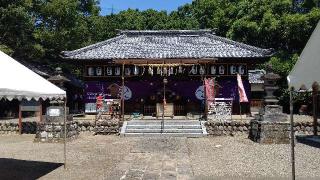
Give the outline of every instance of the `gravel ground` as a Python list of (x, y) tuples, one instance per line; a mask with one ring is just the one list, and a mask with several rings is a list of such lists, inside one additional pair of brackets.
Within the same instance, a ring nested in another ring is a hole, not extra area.
[[(67, 171), (63, 167), (63, 144), (37, 143), (33, 142), (34, 135), (0, 135), (0, 179), (10, 178), (21, 179), (33, 179), (37, 178), (44, 179), (150, 179), (146, 177), (156, 176), (160, 179), (289, 179), (291, 174), (290, 159), (290, 145), (262, 145), (255, 143), (244, 137), (218, 137), (196, 138), (124, 138), (117, 136), (93, 136), (89, 134), (81, 134), (78, 139), (68, 143), (67, 149), (68, 151)], [(298, 143), (296, 146), (296, 172), (298, 179), (320, 179), (320, 149)]]
[[(195, 174), (195, 176), (203, 178), (206, 176), (209, 177), (245, 177), (254, 179), (258, 177), (268, 179), (287, 179), (291, 176), (290, 152), (290, 145), (261, 145), (253, 142), (244, 137), (214, 137), (210, 138), (204, 138), (200, 140), (194, 139), (190, 139), (187, 144), (190, 148), (192, 164)], [(320, 157), (320, 149), (315, 148), (299, 143), (296, 146), (296, 174), (299, 179), (319, 179), (320, 177), (319, 171)]]

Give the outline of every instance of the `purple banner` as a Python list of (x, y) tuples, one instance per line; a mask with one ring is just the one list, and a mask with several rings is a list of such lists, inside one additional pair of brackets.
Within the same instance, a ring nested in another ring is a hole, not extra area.
[[(125, 81), (124, 97), (126, 101), (135, 101), (138, 99), (147, 99), (151, 96), (155, 96), (163, 94), (163, 79), (157, 78), (152, 79)], [(182, 97), (187, 100), (195, 101), (199, 101), (204, 98), (203, 89), (203, 82), (200, 80), (179, 80), (171, 78), (168, 78), (168, 82), (166, 85), (166, 92), (170, 92), (174, 94)], [(110, 86), (121, 86), (121, 81), (107, 82), (99, 81), (94, 81), (90, 82), (86, 82), (84, 94), (85, 99), (85, 103), (92, 103), (96, 102), (96, 98), (99, 93), (103, 93), (106, 98), (118, 98), (110, 96)], [(220, 80), (216, 83), (220, 86), (217, 97), (222, 98), (234, 98), (237, 102), (239, 98), (237, 87), (237, 82), (236, 78), (231, 78), (227, 79)], [(250, 100), (250, 86), (248, 81), (244, 79), (243, 83), (248, 97)]]

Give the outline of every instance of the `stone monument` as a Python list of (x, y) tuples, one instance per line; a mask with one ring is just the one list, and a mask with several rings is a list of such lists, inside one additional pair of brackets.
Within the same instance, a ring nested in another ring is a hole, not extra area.
[[(47, 109), (44, 121), (38, 122), (37, 123), (37, 127), (35, 141), (38, 142), (63, 142), (64, 138), (64, 121), (65, 115), (63, 106), (51, 106), (47, 108)], [(75, 139), (78, 135), (79, 133), (77, 129), (77, 124), (73, 119), (72, 115), (69, 115), (68, 110), (67, 108), (66, 127), (67, 132), (66, 135), (66, 139), (68, 140)]]
[[(63, 107), (64, 102), (60, 100), (50, 100), (50, 106), (46, 109), (46, 113), (45, 117), (43, 121), (37, 122), (36, 136), (34, 141), (39, 142), (63, 142), (64, 138), (64, 128), (65, 110), (64, 105)], [(66, 140), (76, 139), (79, 134), (77, 122), (73, 121), (73, 116), (69, 114), (69, 109), (67, 106), (66, 111)], [(56, 85), (60, 88), (65, 90), (64, 85), (65, 83), (71, 81), (62, 75), (62, 69), (58, 66), (55, 71), (56, 75), (50, 77), (48, 80)]]
[(287, 115), (282, 112), (282, 106), (278, 105), (279, 100), (277, 98), (274, 93), (279, 87), (275, 84), (280, 78), (280, 76), (272, 71), (272, 67), (269, 65), (267, 69), (267, 74), (263, 77), (264, 83), (264, 87), (266, 95), (264, 102), (264, 108), (260, 110), (259, 114), (255, 118), (255, 119), (250, 122), (251, 130), (250, 128), (249, 138), (257, 142), (264, 144), (268, 144), (273, 143), (277, 144), (290, 143), (289, 135), (290, 125), (287, 119)]

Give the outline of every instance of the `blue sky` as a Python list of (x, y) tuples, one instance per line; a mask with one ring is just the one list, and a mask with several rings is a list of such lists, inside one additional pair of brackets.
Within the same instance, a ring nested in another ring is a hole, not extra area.
[(122, 10), (125, 10), (129, 8), (134, 9), (144, 10), (149, 9), (162, 10), (166, 10), (169, 12), (173, 11), (171, 10), (176, 10), (178, 7), (187, 3), (191, 3), (193, 1), (191, 0), (100, 0), (101, 14), (103, 15), (110, 14), (111, 12), (112, 6), (114, 9), (114, 13), (116, 13)]

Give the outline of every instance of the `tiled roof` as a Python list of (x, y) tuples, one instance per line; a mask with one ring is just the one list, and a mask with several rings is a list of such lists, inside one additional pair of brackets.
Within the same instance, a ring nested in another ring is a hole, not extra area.
[[(20, 61), (22, 64), (30, 69), (41, 76), (47, 79), (51, 77), (55, 79), (58, 76), (55, 76), (55, 70), (53, 69), (47, 65), (46, 65), (35, 63), (28, 62), (24, 61)], [(66, 80), (72, 85), (76, 87), (82, 88), (84, 85), (82, 81), (74, 76), (73, 74), (68, 73), (64, 73), (63, 76), (65, 76)]]
[(237, 42), (231, 40), (223, 37), (216, 36), (209, 30), (164, 30), (160, 31), (121, 31), (120, 35), (116, 37), (79, 49), (72, 51), (62, 51), (62, 57), (66, 59), (85, 59), (83, 60), (98, 59), (102, 60), (109, 59), (153, 59), (196, 58), (258, 58), (269, 57), (273, 53), (271, 49), (263, 49)]

